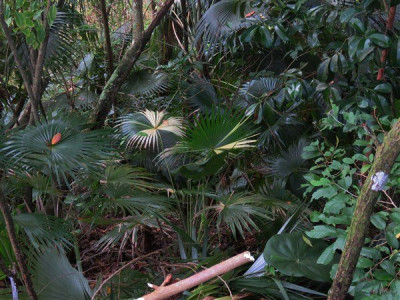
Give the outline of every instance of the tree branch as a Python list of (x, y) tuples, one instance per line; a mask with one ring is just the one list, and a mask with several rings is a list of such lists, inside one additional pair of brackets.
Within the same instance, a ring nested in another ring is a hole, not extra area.
[[(7, 25), (5, 21), (4, 14), (4, 7), (3, 0), (0, 0), (0, 23), (3, 30), (9, 46), (13, 54), (15, 62), (23, 80), (24, 85), (27, 91), (29, 98), (34, 102), (35, 100), (34, 93), (31, 87), (31, 82), (28, 75), (27, 71), (24, 68), (21, 61), (20, 57), (19, 57), (16, 44), (12, 36), (12, 33), (10, 29)], [(38, 120), (38, 115), (33, 116)]]
[(93, 294), (91, 298), (91, 300), (94, 300), (96, 296), (101, 290), (107, 282), (111, 279), (117, 274), (119, 273), (126, 268), (136, 262), (144, 259), (145, 258), (153, 255), (160, 252), (162, 250), (156, 250), (156, 251), (143, 255), (132, 260), (128, 263), (123, 266), (111, 274), (107, 279), (103, 281)]
[(350, 227), (347, 236), (345, 245), (341, 257), (336, 275), (334, 281), (330, 290), (328, 300), (340, 300), (345, 299), (348, 290), (352, 282), (353, 275), (362, 247), (363, 247), (369, 226), (371, 216), (379, 195), (379, 191), (381, 191), (394, 163), (400, 152), (400, 119), (386, 135), (383, 143), (378, 147), (375, 158), (367, 178), (358, 197), (356, 206)]
[[(220, 275), (224, 274), (246, 263), (254, 261), (254, 258), (249, 254), (251, 253), (247, 251), (242, 253), (224, 261), (208, 269), (202, 271), (192, 276), (167, 286), (162, 286), (156, 287), (155, 291), (140, 298), (137, 300), (156, 300), (167, 299), (186, 290), (188, 290), (205, 282)], [(149, 284), (150, 288), (154, 286)]]
[(111, 105), (116, 97), (123, 83), (128, 76), (132, 68), (144, 50), (146, 45), (150, 39), (153, 32), (163, 18), (167, 13), (174, 2), (174, 0), (167, 0), (163, 7), (160, 10), (149, 26), (144, 32), (141, 39), (137, 41), (133, 41), (106, 84), (100, 96), (96, 107), (92, 116), (92, 121), (97, 123), (96, 127), (102, 126), (111, 108)]
[[(45, 37), (43, 41), (40, 45), (36, 61), (35, 62), (33, 78), (32, 89), (34, 94), (35, 100), (32, 104), (32, 112), (36, 115), (40, 104), (42, 92), (42, 78), (43, 68), (45, 60), (45, 55), (46, 55), (49, 38), (49, 29), (48, 18), (48, 14), (51, 4), (51, 0), (47, 0), (46, 8), (43, 14), (43, 24), (45, 32)], [(35, 119), (35, 123), (36, 122), (40, 121)], [(44, 115), (44, 110), (43, 113)]]

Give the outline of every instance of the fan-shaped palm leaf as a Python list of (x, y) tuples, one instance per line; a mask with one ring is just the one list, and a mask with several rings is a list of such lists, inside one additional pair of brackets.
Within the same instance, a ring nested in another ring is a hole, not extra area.
[(29, 127), (15, 134), (7, 141), (5, 147), (1, 150), (11, 162), (21, 166), (26, 169), (31, 169), (43, 171), (50, 176), (55, 175), (59, 185), (62, 177), (68, 184), (67, 175), (74, 177), (76, 170), (90, 168), (101, 158), (107, 145), (105, 138), (105, 132), (101, 131), (91, 131), (89, 132), (81, 131), (70, 122), (59, 120), (52, 120), (47, 123), (41, 125), (37, 127)]
[(202, 41), (202, 51), (208, 51), (208, 55), (213, 54), (217, 49), (222, 47), (227, 37), (232, 33), (242, 28), (246, 28), (249, 24), (244, 18), (242, 7), (247, 7), (247, 1), (241, 0), (223, 0), (214, 4), (207, 10), (199, 21), (196, 28), (196, 43)]
[(162, 73), (152, 73), (146, 70), (140, 70), (134, 72), (125, 82), (121, 88), (121, 91), (127, 94), (138, 96), (153, 96), (160, 93), (165, 91), (169, 86), (168, 82), (167, 75)]
[(267, 218), (266, 210), (263, 207), (263, 197), (259, 197), (259, 195), (248, 195), (241, 193), (233, 194), (216, 199), (219, 203), (216, 205), (207, 207), (206, 210), (213, 210), (215, 215), (217, 214), (217, 225), (218, 227), (223, 223), (227, 224), (236, 239), (237, 230), (240, 234), (244, 238), (244, 229), (250, 232), (252, 227), (258, 230), (258, 226), (254, 222), (254, 217)]
[(262, 77), (258, 79), (254, 79), (243, 84), (239, 91), (239, 94), (252, 104), (254, 101), (263, 96), (269, 96), (276, 91), (279, 86), (282, 82), (277, 78), (266, 77)]
[(264, 169), (269, 176), (274, 176), (283, 179), (287, 181), (287, 187), (297, 196), (301, 197), (301, 184), (305, 182), (303, 176), (307, 171), (307, 169), (303, 167), (305, 161), (302, 157), (303, 149), (307, 144), (305, 139), (301, 138), (298, 142), (292, 145), (285, 151), (281, 152), (281, 156), (273, 159), (266, 159), (267, 165), (268, 166)]
[(121, 117), (118, 122), (117, 127), (120, 137), (126, 140), (127, 148), (133, 148), (159, 150), (163, 148), (171, 146), (176, 142), (177, 138), (183, 136), (182, 125), (182, 121), (180, 118), (172, 117), (167, 117), (164, 111), (154, 111), (147, 110), (140, 112), (126, 115)]
[(302, 157), (303, 149), (307, 144), (306, 139), (300, 139), (298, 142), (290, 146), (287, 151), (281, 152), (281, 156), (276, 158), (267, 160), (268, 166), (266, 170), (269, 175), (279, 177), (277, 178), (287, 179), (291, 175), (303, 171), (302, 167), (305, 161)]
[(72, 238), (70, 231), (63, 220), (51, 216), (47, 216), (42, 214), (18, 214), (13, 216), (13, 219), (16, 225), (22, 227), (28, 237), (29, 241), (29, 245), (32, 245), (35, 249), (39, 251), (43, 251), (43, 249), (51, 246), (58, 245), (60, 249), (66, 246), (72, 246), (70, 241)]
[(257, 141), (253, 139), (256, 134), (255, 130), (247, 123), (247, 119), (239, 113), (231, 113), (227, 111), (215, 110), (212, 113), (200, 116), (196, 121), (195, 125), (188, 129), (185, 137), (173, 147), (165, 151), (163, 155), (165, 157), (174, 154), (181, 154), (190, 153), (195, 154), (200, 158), (209, 157), (213, 155), (240, 149), (244, 149), (254, 147), (253, 144)]
[(170, 202), (169, 198), (157, 195), (146, 193), (135, 193), (131, 195), (123, 195), (118, 198), (108, 197), (101, 197), (94, 199), (90, 199), (89, 203), (86, 204), (84, 208), (92, 208), (96, 210), (102, 214), (107, 213), (111, 213), (116, 214), (121, 213), (125, 216), (140, 215), (146, 213), (150, 213), (153, 211), (161, 211), (165, 210), (170, 206)]
[(207, 112), (207, 113), (211, 112), (214, 107), (218, 104), (218, 100), (217, 95), (214, 88), (210, 82), (203, 78), (199, 77), (193, 77), (193, 83), (189, 84), (186, 91), (186, 96), (189, 103), (193, 108), (199, 109), (203, 112)]
[(51, 248), (33, 259), (33, 270), (34, 286), (39, 298), (45, 300), (63, 300), (67, 299), (82, 300), (88, 300), (92, 294), (88, 281), (82, 274), (72, 267), (64, 253)]

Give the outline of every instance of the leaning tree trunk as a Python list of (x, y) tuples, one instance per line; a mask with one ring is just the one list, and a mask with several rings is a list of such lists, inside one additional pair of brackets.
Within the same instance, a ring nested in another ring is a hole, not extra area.
[(151, 37), (154, 30), (158, 25), (162, 19), (167, 13), (174, 2), (174, 0), (167, 0), (163, 7), (160, 10), (147, 29), (144, 31), (140, 40), (132, 42), (111, 76), (108, 80), (99, 98), (97, 105), (91, 118), (92, 122), (97, 122), (96, 127), (102, 126), (111, 108), (112, 103), (115, 102), (116, 97), (123, 83), (128, 76), (132, 68), (140, 56)]
[(395, 123), (391, 130), (386, 135), (383, 144), (379, 146), (376, 153), (375, 160), (372, 166), (358, 198), (353, 218), (350, 227), (334, 281), (329, 293), (328, 300), (341, 300), (345, 298), (352, 281), (354, 271), (369, 228), (370, 218), (377, 201), (378, 196), (400, 152), (400, 120)]
[(134, 42), (138, 41), (142, 38), (142, 34), (144, 30), (143, 9), (143, 0), (134, 0), (133, 3), (133, 19), (132, 32), (133, 40)]

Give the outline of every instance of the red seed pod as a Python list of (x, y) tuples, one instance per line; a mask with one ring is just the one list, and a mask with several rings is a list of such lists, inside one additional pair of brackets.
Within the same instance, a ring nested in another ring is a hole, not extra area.
[(51, 145), (55, 145), (60, 142), (60, 141), (62, 137), (61, 133), (58, 133), (54, 135), (51, 141)]
[(247, 18), (248, 18), (254, 15), (255, 13), (255, 11), (252, 11), (244, 16)]

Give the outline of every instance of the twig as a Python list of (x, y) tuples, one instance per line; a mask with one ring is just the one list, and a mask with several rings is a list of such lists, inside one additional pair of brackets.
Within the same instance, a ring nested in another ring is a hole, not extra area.
[(91, 300), (94, 300), (96, 296), (101, 290), (108, 281), (114, 276), (129, 266), (136, 262), (141, 260), (145, 258), (153, 255), (161, 251), (162, 250), (159, 250), (143, 255), (132, 260), (128, 263), (123, 266), (110, 275), (107, 279), (103, 281), (93, 294), (91, 298)]
[(137, 300), (158, 300), (167, 299), (172, 296), (180, 293), (184, 291), (192, 288), (213, 278), (217, 277), (230, 271), (240, 266), (249, 262), (254, 261), (254, 258), (249, 254), (251, 253), (247, 251), (242, 253), (224, 261), (206, 270), (204, 270), (192, 276), (182, 280), (170, 285), (161, 287), (156, 287), (155, 291), (140, 298)]
[[(379, 68), (377, 78), (378, 81), (382, 81), (384, 78), (385, 63), (389, 52), (389, 49), (385, 48), (387, 49), (382, 50), (380, 62), (381, 62), (381, 68)], [(386, 24), (386, 35), (387, 33), (387, 32), (393, 29), (396, 12), (396, 5), (394, 5), (390, 7)]]

